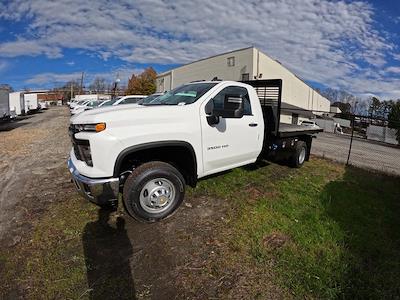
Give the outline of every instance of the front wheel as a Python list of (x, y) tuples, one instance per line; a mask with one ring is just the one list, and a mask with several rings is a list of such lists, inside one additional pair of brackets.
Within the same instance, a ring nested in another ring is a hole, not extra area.
[(179, 171), (171, 165), (163, 162), (156, 161), (142, 164), (131, 173), (124, 184), (123, 193), (123, 200), (126, 209), (131, 216), (140, 221), (153, 222), (163, 219), (169, 216), (179, 207), (183, 200), (185, 191), (185, 182), (183, 177)]

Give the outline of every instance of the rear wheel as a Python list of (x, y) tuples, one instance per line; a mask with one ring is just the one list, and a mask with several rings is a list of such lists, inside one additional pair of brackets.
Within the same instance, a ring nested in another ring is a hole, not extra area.
[(163, 162), (156, 161), (143, 164), (134, 170), (129, 176), (124, 184), (123, 193), (123, 199), (126, 209), (131, 216), (141, 221), (150, 222), (158, 221), (171, 215), (180, 205), (183, 200), (185, 191), (185, 184), (184, 179), (180, 172), (171, 165)]
[(299, 168), (303, 165), (306, 159), (307, 153), (307, 146), (305, 142), (303, 141), (298, 141), (294, 149), (294, 152), (290, 159), (290, 163), (292, 167)]

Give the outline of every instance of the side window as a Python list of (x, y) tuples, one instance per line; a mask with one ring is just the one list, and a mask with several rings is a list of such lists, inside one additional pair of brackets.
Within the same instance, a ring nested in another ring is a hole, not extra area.
[(233, 87), (229, 87), (225, 88), (216, 95), (213, 99), (214, 103), (214, 107), (217, 109), (223, 109), (224, 107), (224, 103), (225, 95), (229, 94), (230, 95), (236, 95), (242, 97), (242, 98), (244, 102), (244, 115), (252, 115), (251, 106), (249, 97), (247, 89), (243, 87), (237, 87), (231, 86)]
[(95, 107), (96, 106), (99, 104), (99, 101), (91, 101), (87, 106), (91, 107)]

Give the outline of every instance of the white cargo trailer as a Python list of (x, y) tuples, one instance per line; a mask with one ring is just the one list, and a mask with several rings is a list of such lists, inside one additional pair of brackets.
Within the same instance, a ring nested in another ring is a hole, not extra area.
[(9, 120), (10, 118), (9, 99), (9, 94), (10, 90), (7, 88), (0, 88), (0, 121)]
[(38, 101), (38, 94), (36, 93), (26, 93), (24, 94), (24, 98), (25, 112), (27, 113), (32, 112), (38, 110), (39, 106)]
[(310, 118), (310, 114), (319, 115), (330, 112), (330, 102), (284, 66), (278, 61), (273, 59), (254, 47), (241, 49), (199, 60), (176, 68), (172, 70), (159, 74), (156, 81), (157, 92), (163, 92), (168, 91), (185, 83), (202, 80), (210, 80), (214, 79), (238, 81), (258, 80), (267, 79), (280, 79), (283, 81), (282, 92), (282, 103), (290, 105), (290, 109), (284, 109), (284, 104), (282, 108), (281, 122), (295, 124), (300, 124), (302, 120), (306, 120)]
[(22, 92), (14, 92), (10, 93), (9, 101), (10, 111), (14, 112), (17, 116), (25, 114), (25, 110), (24, 93)]

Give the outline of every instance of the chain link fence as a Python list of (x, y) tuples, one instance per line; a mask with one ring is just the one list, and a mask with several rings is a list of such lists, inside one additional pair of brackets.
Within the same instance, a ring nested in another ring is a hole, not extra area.
[(400, 176), (400, 121), (350, 114), (335, 115), (324, 112), (316, 112), (314, 111), (316, 118), (306, 118), (304, 115), (307, 111), (299, 109), (293, 110), (282, 109), (281, 122), (288, 122), (305, 126), (320, 126), (325, 131), (316, 135), (312, 145), (311, 154), (333, 160), (342, 163), (355, 166), (366, 169), (387, 173), (387, 174)]

